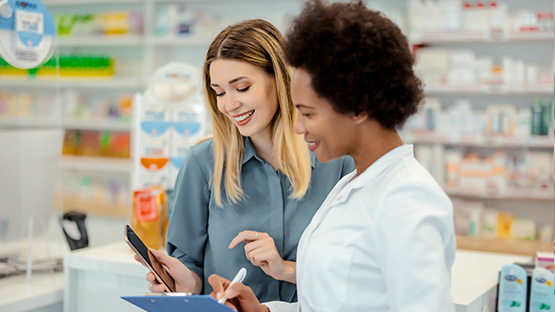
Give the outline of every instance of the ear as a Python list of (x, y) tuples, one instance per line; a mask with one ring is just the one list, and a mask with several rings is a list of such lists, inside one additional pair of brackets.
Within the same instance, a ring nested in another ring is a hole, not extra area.
[(362, 123), (367, 120), (368, 120), (368, 116), (367, 113), (363, 112), (362, 113), (354, 114), (352, 118), (353, 118), (355, 124), (358, 125)]

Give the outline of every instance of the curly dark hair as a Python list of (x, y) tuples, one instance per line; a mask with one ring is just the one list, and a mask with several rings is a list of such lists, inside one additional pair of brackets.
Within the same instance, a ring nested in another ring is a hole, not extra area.
[(419, 106), (423, 99), (422, 83), (413, 71), (414, 60), (406, 38), (393, 22), (376, 11), (368, 9), (361, 1), (346, 3), (325, 4), (320, 0), (312, 0), (307, 2), (302, 12), (293, 22), (286, 38), (286, 56), (290, 65), (305, 69), (312, 76), (312, 86), (317, 94), (329, 100), (338, 113), (367, 113), (369, 118), (378, 121), (385, 129), (393, 129), (397, 126), (402, 126), (410, 116), (417, 112)]

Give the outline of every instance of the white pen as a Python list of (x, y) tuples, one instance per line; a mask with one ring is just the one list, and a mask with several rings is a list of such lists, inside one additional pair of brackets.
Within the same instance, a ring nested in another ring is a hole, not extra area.
[[(238, 282), (242, 282), (245, 277), (247, 272), (245, 268), (241, 268), (234, 278), (233, 279), (228, 287)], [(227, 299), (224, 293), (224, 296), (218, 300), (218, 303), (223, 304), (225, 303)]]

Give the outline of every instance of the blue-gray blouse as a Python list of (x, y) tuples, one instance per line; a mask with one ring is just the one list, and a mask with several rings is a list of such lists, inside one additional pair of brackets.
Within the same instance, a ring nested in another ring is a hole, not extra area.
[(228, 248), (229, 243), (240, 231), (249, 230), (268, 233), (274, 240), (278, 251), (284, 260), (296, 261), (297, 245), (304, 230), (335, 184), (345, 175), (354, 170), (354, 163), (349, 156), (326, 163), (319, 162), (311, 152), (312, 174), (310, 188), (301, 200), (290, 198), (291, 185), (287, 177), (280, 171), (274, 170), (270, 163), (257, 155), (249, 138), (245, 138), (245, 148), (241, 176), (241, 185), (246, 198), (236, 206), (225, 201), (225, 191), (222, 186), (223, 208), (216, 205), (210, 188), (214, 159), (212, 139), (191, 147), (188, 151), (177, 178), (174, 191), (174, 203), (167, 232), (166, 247), (169, 254), (177, 258), (203, 280), (203, 293), (209, 294), (212, 290), (206, 279), (212, 274), (217, 274), (231, 280), (242, 266), (248, 270), (243, 284), (250, 286), (261, 302), (276, 300), (292, 302), (296, 300), (296, 285), (287, 282), (276, 281), (246, 259), (243, 242), (232, 249)]

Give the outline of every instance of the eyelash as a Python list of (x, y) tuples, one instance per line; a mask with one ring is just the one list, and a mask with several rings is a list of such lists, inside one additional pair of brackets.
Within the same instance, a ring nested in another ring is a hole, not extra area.
[[(250, 88), (250, 86), (248, 86), (242, 89), (237, 89), (237, 91), (242, 93), (248, 91)], [(223, 96), (226, 93), (224, 92), (218, 94), (217, 92), (215, 95), (217, 97)]]

